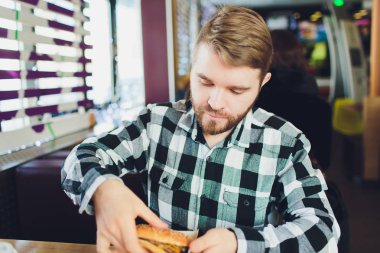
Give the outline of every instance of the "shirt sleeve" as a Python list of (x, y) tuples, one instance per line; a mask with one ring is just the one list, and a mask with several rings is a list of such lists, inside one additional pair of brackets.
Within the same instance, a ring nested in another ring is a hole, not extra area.
[(231, 228), (234, 232), (238, 241), (238, 253), (253, 252), (287, 252), (291, 253), (304, 252), (338, 252), (337, 245), (340, 234), (340, 229), (326, 196), (325, 191), (327, 188), (326, 183), (320, 170), (314, 169), (308, 156), (309, 142), (302, 134), (295, 142), (294, 148), (291, 156), (287, 161), (285, 166), (278, 172), (277, 177), (274, 194), (276, 198), (276, 209), (282, 215), (282, 220), (281, 224), (276, 226), (269, 224), (260, 230), (244, 227), (239, 227)]
[(65, 161), (61, 173), (61, 180), (62, 188), (75, 204), (80, 206), (79, 211), (81, 214), (84, 210), (89, 214), (93, 214), (93, 207), (91, 203), (91, 198), (98, 186), (106, 180), (110, 179), (121, 180), (120, 177), (127, 173), (138, 173), (145, 170), (147, 161), (147, 152), (149, 145), (149, 140), (147, 130), (151, 115), (149, 108), (145, 108), (139, 115), (135, 121), (131, 122), (124, 122), (122, 126), (109, 133), (106, 133), (98, 137), (92, 137), (87, 139), (73, 149)]

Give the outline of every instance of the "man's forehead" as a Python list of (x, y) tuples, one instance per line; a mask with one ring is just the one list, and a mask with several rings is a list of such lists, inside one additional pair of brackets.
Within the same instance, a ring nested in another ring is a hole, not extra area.
[(217, 64), (218, 63), (224, 67), (226, 68), (238, 70), (236, 69), (245, 69), (246, 71), (253, 72), (253, 75), (257, 75), (257, 77), (260, 77), (261, 73), (261, 69), (259, 68), (252, 68), (251, 66), (245, 65), (236, 66), (226, 62), (224, 60), (220, 55), (219, 53), (214, 50), (211, 46), (203, 42), (196, 46), (196, 47), (193, 58), (193, 65), (191, 70), (193, 70), (195, 66), (202, 69), (200, 70), (197, 69), (197, 72), (203, 72), (206, 76), (211, 74), (205, 72), (207, 72), (207, 68), (211, 67)]

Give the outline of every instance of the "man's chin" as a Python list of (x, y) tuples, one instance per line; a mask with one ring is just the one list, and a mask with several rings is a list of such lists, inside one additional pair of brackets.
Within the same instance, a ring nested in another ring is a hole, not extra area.
[(202, 111), (204, 112), (197, 114), (198, 119), (198, 123), (199, 123), (202, 129), (203, 134), (212, 135), (216, 135), (224, 133), (232, 129), (237, 125), (240, 120), (241, 119), (230, 117), (214, 117), (206, 112)]
[(211, 136), (215, 136), (223, 133), (227, 131), (228, 130), (213, 130), (209, 131), (203, 131), (203, 134)]
[(212, 135), (216, 135), (221, 134), (231, 129), (227, 126), (226, 125), (222, 126), (213, 125), (209, 124), (205, 124), (207, 125), (202, 125), (202, 130), (204, 134)]

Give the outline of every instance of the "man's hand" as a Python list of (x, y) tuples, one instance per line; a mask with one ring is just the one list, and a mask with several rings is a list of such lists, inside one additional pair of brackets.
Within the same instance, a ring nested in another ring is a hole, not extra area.
[(213, 228), (215, 229), (207, 230), (206, 234), (198, 238), (190, 243), (190, 251), (193, 253), (201, 253), (199, 252), (208, 253), (236, 253), (237, 249), (237, 241), (236, 237), (234, 233), (226, 229), (222, 228)]
[(107, 180), (98, 187), (93, 196), (97, 228), (97, 252), (102, 253), (106, 253), (111, 252), (110, 247), (112, 244), (113, 252), (127, 252), (140, 253), (147, 252), (139, 245), (136, 230), (135, 218), (140, 217), (149, 223), (150, 225), (162, 228), (167, 228), (167, 225), (156, 216), (132, 191), (121, 182), (114, 180)]

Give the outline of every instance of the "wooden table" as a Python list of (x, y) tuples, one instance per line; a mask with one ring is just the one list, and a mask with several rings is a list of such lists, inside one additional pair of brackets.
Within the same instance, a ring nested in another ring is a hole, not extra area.
[(34, 241), (16, 240), (0, 239), (0, 242), (7, 242), (13, 245), (13, 246), (17, 251), (19, 253), (76, 253), (96, 253), (96, 245), (66, 243), (50, 242)]

